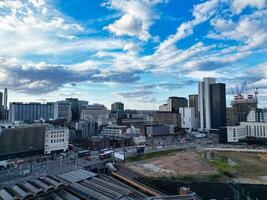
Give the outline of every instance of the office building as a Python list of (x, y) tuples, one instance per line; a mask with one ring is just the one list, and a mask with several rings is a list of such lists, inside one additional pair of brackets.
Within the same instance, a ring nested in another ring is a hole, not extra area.
[(120, 102), (116, 102), (112, 104), (111, 107), (111, 111), (115, 112), (119, 112), (124, 110), (124, 104)]
[(229, 126), (234, 126), (238, 125), (238, 114), (236, 108), (231, 107), (227, 107), (226, 110), (226, 125)]
[(189, 95), (189, 99), (188, 97), (189, 101), (189, 107), (195, 108), (195, 117), (199, 117), (198, 101), (198, 95), (196, 94), (192, 94), (194, 95)]
[[(6, 87), (4, 90), (4, 109), (6, 110), (9, 108), (7, 107), (8, 101), (8, 92)], [(1, 103), (1, 105), (2, 105), (2, 104)]]
[(49, 102), (45, 104), (37, 103), (28, 103), (12, 102), (14, 103), (10, 103), (9, 114), (9, 121), (13, 122), (18, 121), (26, 122), (31, 123), (35, 121), (42, 120), (46, 120), (44, 121), (50, 120), (54, 120), (58, 118), (58, 104), (56, 103)]
[(49, 154), (59, 152), (63, 152), (67, 151), (69, 142), (69, 129), (65, 127), (58, 127), (50, 126), (46, 126), (45, 129), (45, 139), (44, 150), (44, 154)]
[(182, 107), (187, 107), (188, 105), (188, 100), (186, 98), (182, 97), (169, 97), (167, 101), (168, 109), (169, 112), (172, 112), (179, 113), (179, 108)]
[(244, 139), (248, 137), (258, 138), (263, 139), (267, 139), (267, 123), (261, 122), (241, 122), (239, 126), (231, 126), (227, 127), (227, 141), (230, 142), (239, 142), (239, 140)]
[(262, 109), (256, 108), (258, 109), (253, 108), (248, 114), (247, 116), (247, 120), (245, 121), (250, 122), (264, 122), (264, 110)]
[(211, 114), (211, 128), (213, 129), (217, 129), (220, 127), (225, 127), (226, 125), (226, 99), (225, 84), (221, 83), (215, 83), (210, 85), (210, 96)]
[(80, 121), (76, 123), (76, 130), (80, 132), (80, 138), (87, 139), (92, 137), (93, 136), (99, 135), (98, 134), (98, 123), (94, 121), (86, 121), (80, 120)]
[(204, 78), (203, 81), (198, 83), (198, 91), (199, 103), (198, 103), (200, 115), (200, 127), (203, 131), (205, 129), (207, 130), (211, 129), (211, 106), (210, 89), (210, 85), (217, 82), (215, 78)]
[(179, 108), (179, 112), (181, 116), (181, 127), (183, 128), (190, 129), (190, 130), (199, 128), (199, 120), (195, 115), (195, 108), (193, 107), (185, 107), (183, 108)]
[(94, 104), (90, 105), (84, 106), (81, 108), (81, 115), (80, 119), (82, 120), (89, 121), (93, 121), (98, 122), (99, 127), (100, 126), (103, 125), (107, 125), (109, 122), (109, 116), (110, 112), (104, 105), (98, 104)]
[(163, 112), (160, 111), (158, 112), (153, 113), (152, 117), (153, 119), (153, 123), (158, 124), (162, 124), (173, 125), (177, 127), (181, 127), (181, 115), (179, 113)]
[(88, 104), (88, 102), (86, 101), (82, 101), (77, 98), (67, 98), (66, 101), (71, 103), (72, 119), (72, 121), (78, 121), (80, 118), (80, 111), (83, 106), (87, 106)]
[(72, 120), (72, 116), (71, 103), (67, 101), (58, 101), (57, 104), (58, 108), (57, 106), (58, 112), (58, 119), (61, 119), (66, 120), (67, 123), (71, 121)]

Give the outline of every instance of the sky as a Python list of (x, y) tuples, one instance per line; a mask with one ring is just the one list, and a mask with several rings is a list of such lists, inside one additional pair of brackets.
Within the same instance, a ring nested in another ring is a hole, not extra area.
[(218, 82), (226, 83), (228, 104), (233, 98), (230, 87), (235, 88), (246, 80), (249, 84), (248, 93), (253, 92), (250, 82), (259, 89), (259, 101), (261, 106), (267, 106), (267, 4), (266, 0), (146, 0), (0, 0), (0, 89), (9, 88), (9, 102), (34, 102), (43, 99), (50, 101), (64, 100), (66, 98), (74, 97), (94, 103), (102, 103), (109, 107), (112, 102), (119, 101), (124, 102), (127, 109), (157, 109), (160, 104), (164, 103), (169, 96), (185, 96), (197, 93), (197, 82), (204, 77), (216, 77)]

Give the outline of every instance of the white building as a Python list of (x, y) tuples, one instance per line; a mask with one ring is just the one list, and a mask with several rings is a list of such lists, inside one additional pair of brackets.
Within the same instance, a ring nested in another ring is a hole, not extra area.
[(65, 127), (61, 127), (47, 126), (45, 130), (45, 142), (44, 153), (46, 154), (50, 154), (53, 152), (57, 151), (61, 151), (65, 152), (68, 148), (69, 140), (69, 129)]
[(198, 83), (198, 94), (199, 98), (198, 99), (199, 103), (200, 121), (200, 127), (203, 131), (205, 129), (207, 130), (211, 129), (211, 108), (210, 89), (210, 85), (217, 82), (215, 78), (204, 78), (203, 81)]
[(108, 126), (104, 128), (103, 128), (101, 133), (104, 135), (112, 135), (121, 136), (126, 134), (127, 126), (125, 125), (110, 125)]
[(93, 105), (88, 105), (83, 107), (82, 106), (81, 113), (80, 119), (83, 120), (96, 121), (100, 127), (102, 125), (107, 125), (109, 122), (109, 116), (110, 112), (104, 105), (98, 104), (91, 104)]
[(240, 139), (243, 139), (247, 137), (266, 138), (267, 138), (267, 123), (261, 122), (241, 122), (239, 126), (231, 126), (227, 127), (227, 141), (230, 142), (239, 142)]
[(182, 108), (179, 108), (179, 112), (181, 116), (181, 127), (184, 128), (190, 129), (190, 130), (199, 128), (199, 118), (196, 117), (195, 112), (195, 108), (191, 107), (186, 107)]
[(168, 104), (164, 104), (159, 106), (159, 111), (166, 112), (168, 112)]

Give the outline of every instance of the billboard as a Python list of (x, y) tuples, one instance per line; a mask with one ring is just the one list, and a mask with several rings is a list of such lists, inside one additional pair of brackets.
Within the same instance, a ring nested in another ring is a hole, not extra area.
[(125, 158), (125, 156), (123, 152), (114, 152), (114, 158), (120, 160), (124, 160)]

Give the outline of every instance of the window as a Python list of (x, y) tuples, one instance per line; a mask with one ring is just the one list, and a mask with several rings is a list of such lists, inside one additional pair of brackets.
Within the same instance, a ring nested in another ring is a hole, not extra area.
[(53, 140), (51, 140), (51, 143), (53, 143)]

